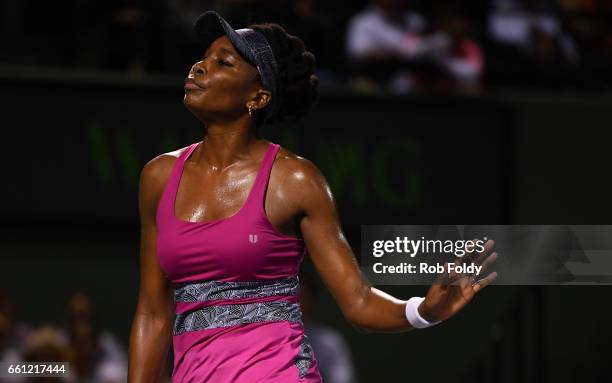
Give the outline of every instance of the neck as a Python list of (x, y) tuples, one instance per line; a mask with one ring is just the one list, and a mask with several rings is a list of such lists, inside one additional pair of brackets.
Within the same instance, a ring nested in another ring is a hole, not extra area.
[(207, 128), (208, 131), (203, 140), (201, 150), (196, 160), (199, 164), (211, 166), (217, 170), (222, 170), (240, 161), (251, 157), (255, 146), (258, 140), (253, 133), (252, 125), (250, 121), (238, 121), (230, 124), (210, 123)]

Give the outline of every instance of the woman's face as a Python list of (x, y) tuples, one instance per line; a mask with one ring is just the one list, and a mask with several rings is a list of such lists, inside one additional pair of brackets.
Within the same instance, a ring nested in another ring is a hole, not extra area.
[(234, 120), (248, 113), (247, 105), (252, 103), (262, 89), (257, 70), (239, 55), (226, 35), (216, 39), (206, 50), (202, 59), (193, 65), (185, 82), (185, 90), (184, 103), (187, 108), (203, 122)]

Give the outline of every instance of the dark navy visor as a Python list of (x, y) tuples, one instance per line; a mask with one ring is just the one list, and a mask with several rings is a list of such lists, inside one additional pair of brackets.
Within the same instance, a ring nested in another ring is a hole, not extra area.
[(206, 49), (211, 45), (213, 41), (222, 36), (226, 35), (236, 50), (252, 65), (256, 67), (263, 85), (266, 89), (272, 93), (271, 99), (265, 110), (265, 119), (273, 115), (277, 102), (278, 86), (277, 82), (278, 70), (277, 64), (272, 50), (266, 38), (260, 33), (252, 29), (247, 28), (234, 30), (225, 19), (215, 11), (208, 11), (201, 14), (194, 24), (194, 28), (199, 40)]

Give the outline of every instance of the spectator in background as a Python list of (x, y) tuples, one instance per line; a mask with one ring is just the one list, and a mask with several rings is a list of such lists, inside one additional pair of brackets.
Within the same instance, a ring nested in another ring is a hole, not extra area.
[[(0, 362), (19, 362), (23, 361), (23, 351), (26, 344), (27, 340), (31, 333), (30, 327), (24, 323), (19, 323), (16, 321), (17, 307), (15, 303), (7, 294), (0, 291)], [(19, 377), (13, 378), (3, 378), (7, 383), (20, 382), (25, 381)]]
[(434, 57), (434, 61), (437, 65), (433, 73), (431, 87), (439, 91), (447, 91), (451, 90), (472, 93), (480, 90), (480, 82), (484, 67), (484, 54), (476, 41), (468, 35), (468, 18), (462, 14), (462, 10), (457, 6), (447, 3), (441, 5), (433, 15), (432, 26), (432, 34), (442, 34), (449, 37), (450, 45), (448, 49), (439, 51)]
[(352, 361), (350, 349), (340, 332), (332, 328), (316, 322), (312, 317), (312, 312), (318, 297), (318, 290), (311, 275), (302, 269), (299, 276), (300, 286), (300, 302), (303, 318), (305, 333), (310, 341), (316, 355), (320, 373), (325, 383), (357, 383), (356, 373)]
[[(430, 66), (434, 57), (440, 55), (450, 47), (450, 41), (445, 34), (424, 35), (426, 24), (425, 20), (421, 15), (406, 8), (406, 2), (401, 0), (372, 0), (370, 5), (362, 12), (354, 16), (349, 22), (346, 38), (347, 54), (355, 66), (357, 75), (387, 86), (398, 93), (420, 88), (418, 71), (422, 65)], [(373, 85), (372, 81), (368, 82), (368, 86)]]
[(537, 3), (527, 3), (517, 0), (496, 0), (493, 4), (493, 9), (488, 19), (488, 31), (491, 39), (490, 54), (493, 85), (504, 85), (550, 87), (567, 86), (570, 79), (568, 75), (571, 70), (575, 69), (579, 62), (579, 56), (572, 37), (565, 29), (555, 9), (541, 8), (536, 7)]
[(127, 355), (117, 338), (107, 331), (101, 330), (98, 324), (95, 307), (92, 299), (87, 293), (77, 292), (68, 299), (65, 310), (66, 328), (61, 334), (61, 338), (68, 351), (68, 359), (71, 363), (72, 370), (80, 382), (112, 383), (125, 382), (127, 378)]
[(612, 87), (612, 47), (612, 28), (609, 20), (612, 15), (612, 2), (608, 2), (608, 10), (601, 3), (602, 9), (587, 9), (575, 8), (564, 9), (565, 25), (575, 44), (576, 55), (580, 57), (580, 70), (576, 77), (580, 80), (576, 87), (609, 91)]
[[(32, 332), (28, 339), (23, 356), (23, 362), (33, 362), (37, 363), (44, 362), (55, 362), (68, 360), (68, 351), (66, 347), (62, 342), (59, 332), (55, 327), (49, 325), (45, 325)], [(31, 377), (24, 381), (35, 383), (58, 383), (67, 381), (62, 377)], [(70, 377), (74, 378), (73, 371), (69, 369), (70, 373)], [(86, 383), (79, 380), (78, 383)]]

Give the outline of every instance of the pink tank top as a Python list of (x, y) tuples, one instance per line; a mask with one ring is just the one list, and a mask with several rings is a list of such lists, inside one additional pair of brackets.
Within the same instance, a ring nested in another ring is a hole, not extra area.
[(279, 233), (268, 220), (264, 208), (264, 199), (270, 173), (275, 157), (280, 148), (278, 144), (270, 144), (259, 170), (251, 190), (242, 208), (235, 214), (227, 218), (212, 221), (192, 222), (177, 219), (174, 209), (179, 183), (185, 163), (199, 143), (195, 143), (182, 152), (175, 164), (157, 210), (157, 251), (160, 264), (168, 279), (173, 282), (183, 282), (199, 280), (242, 281), (273, 279), (295, 276), (304, 255), (305, 248), (303, 240)]
[(176, 313), (173, 331), (174, 366), (172, 377), (173, 382), (251, 383), (255, 382), (320, 383), (321, 379), (313, 350), (304, 332), (298, 298), (299, 288), (298, 271), (305, 254), (305, 246), (302, 239), (285, 235), (277, 231), (267, 218), (264, 207), (265, 194), (273, 162), (280, 147), (271, 143), (264, 157), (251, 190), (242, 208), (230, 217), (214, 221), (192, 222), (176, 219), (175, 202), (181, 176), (186, 162), (199, 143), (194, 143), (184, 150), (176, 160), (157, 209), (157, 256), (164, 275), (172, 283)]

